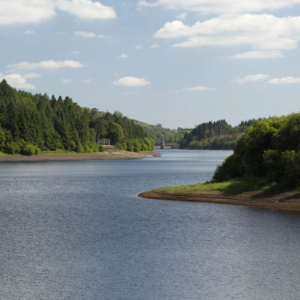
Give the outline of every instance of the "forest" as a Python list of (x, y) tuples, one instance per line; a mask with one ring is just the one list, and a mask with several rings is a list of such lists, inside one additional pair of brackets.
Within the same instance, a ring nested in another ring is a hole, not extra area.
[(233, 127), (226, 122), (226, 120), (221, 120), (214, 122), (210, 122), (202, 123), (189, 132), (185, 132), (184, 136), (180, 142), (180, 149), (206, 149), (217, 150), (219, 149), (230, 150), (234, 149), (236, 143), (246, 129), (254, 123), (255, 119), (246, 121), (242, 121), (238, 126)]
[(0, 84), (0, 150), (2, 153), (32, 155), (37, 154), (41, 151), (55, 151), (59, 149), (66, 151), (74, 151), (80, 153), (88, 153), (92, 152), (103, 151), (103, 146), (98, 144), (97, 141), (102, 138), (110, 138), (112, 143), (117, 148), (134, 152), (153, 150), (154, 146), (154, 141), (148, 135), (141, 126), (137, 125), (134, 121), (123, 116), (120, 112), (110, 113), (101, 113), (96, 109), (92, 109), (82, 108), (69, 97), (55, 99), (53, 95), (50, 100), (47, 94), (33, 94), (23, 91), (19, 91), (9, 86), (4, 79)]
[(136, 124), (142, 127), (149, 137), (155, 141), (155, 145), (160, 145), (162, 139), (166, 144), (179, 144), (183, 138), (185, 133), (190, 131), (193, 129), (183, 128), (177, 128), (177, 130), (173, 129), (164, 128), (161, 124), (151, 125), (143, 122), (137, 121), (135, 121)]
[(223, 164), (218, 166), (212, 181), (221, 182), (237, 178), (250, 177), (265, 177), (270, 184), (274, 183), (290, 187), (300, 187), (300, 113), (266, 119), (255, 121), (251, 127), (249, 127), (237, 142), (233, 154), (226, 159)]

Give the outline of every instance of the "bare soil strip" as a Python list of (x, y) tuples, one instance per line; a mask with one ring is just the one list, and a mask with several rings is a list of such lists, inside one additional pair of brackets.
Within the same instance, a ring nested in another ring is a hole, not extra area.
[(296, 191), (283, 192), (267, 191), (259, 190), (261, 191), (248, 192), (237, 195), (226, 194), (218, 192), (207, 191), (203, 190), (195, 192), (187, 192), (183, 193), (167, 192), (156, 190), (145, 192), (137, 195), (142, 198), (162, 200), (179, 201), (201, 202), (234, 205), (238, 205), (261, 208), (279, 210), (300, 212), (300, 191), (296, 190)]
[(150, 152), (139, 153), (127, 152), (123, 151), (121, 152), (115, 152), (109, 153), (105, 152), (99, 153), (84, 153), (80, 154), (66, 153), (62, 153), (56, 154), (56, 153), (33, 155), (35, 156), (14, 155), (4, 156), (0, 156), (0, 162), (13, 162), (36, 161), (74, 161), (97, 160), (117, 160), (132, 159), (136, 159), (148, 157), (152, 157), (160, 154), (154, 151)]

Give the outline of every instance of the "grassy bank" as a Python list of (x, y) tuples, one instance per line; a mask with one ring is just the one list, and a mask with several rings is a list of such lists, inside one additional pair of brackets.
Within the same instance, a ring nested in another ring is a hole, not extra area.
[(271, 190), (280, 188), (273, 184), (268, 184), (265, 178), (250, 177), (246, 178), (238, 179), (225, 182), (219, 182), (213, 183), (209, 182), (201, 184), (197, 184), (181, 186), (169, 187), (159, 189), (160, 191), (169, 192), (180, 192), (178, 193), (187, 192), (194, 192), (206, 190), (208, 191), (226, 193), (234, 194), (238, 194), (251, 191), (260, 190)]
[(184, 186), (168, 187), (150, 191), (139, 194), (139, 197), (150, 199), (180, 201), (200, 202), (224, 204), (265, 208), (270, 209), (294, 211), (300, 212), (300, 190), (289, 190), (281, 186), (273, 184), (268, 184), (266, 178), (249, 177), (247, 178), (232, 180), (227, 182), (215, 183), (208, 183), (188, 185)]

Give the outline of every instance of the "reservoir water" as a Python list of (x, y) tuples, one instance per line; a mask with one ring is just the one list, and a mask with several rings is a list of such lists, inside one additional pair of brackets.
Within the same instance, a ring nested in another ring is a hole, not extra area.
[(217, 164), (221, 163), (231, 151), (202, 151), (162, 150), (162, 157), (138, 160), (110, 161), (0, 163), (0, 296), (1, 300), (163, 300), (191, 300), (268, 299), (272, 300), (299, 299), (300, 291), (300, 214), (214, 204), (150, 200), (138, 198), (137, 194), (144, 191), (165, 186), (199, 183), (211, 179)]

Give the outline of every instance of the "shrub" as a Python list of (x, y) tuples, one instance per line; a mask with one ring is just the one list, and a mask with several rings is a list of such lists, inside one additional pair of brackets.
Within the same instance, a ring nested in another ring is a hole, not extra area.
[(103, 145), (98, 145), (98, 151), (100, 152), (104, 152), (104, 148)]
[(68, 144), (68, 150), (74, 151), (76, 148), (76, 144), (72, 139)]
[(84, 151), (84, 147), (79, 143), (76, 147), (75, 151), (79, 153), (83, 153)]
[(218, 182), (226, 181), (229, 180), (241, 177), (244, 177), (246, 172), (245, 168), (243, 164), (241, 156), (237, 154), (232, 154), (232, 155), (226, 158), (222, 164), (223, 165), (218, 165), (214, 175), (213, 177), (213, 181)]
[(282, 178), (284, 174), (284, 168), (282, 158), (282, 154), (280, 151), (276, 150), (268, 150), (264, 152), (263, 157), (263, 161), (266, 169), (267, 177), (269, 182), (279, 182)]
[(127, 151), (133, 152), (134, 150), (134, 141), (133, 140), (129, 140), (127, 143)]
[(8, 143), (6, 146), (6, 149), (5, 149), (7, 153), (12, 154), (16, 154), (20, 153), (21, 150), (18, 144), (14, 142), (10, 142), (12, 143)]
[(138, 152), (141, 151), (142, 147), (142, 146), (138, 139), (135, 139), (134, 142), (134, 146), (133, 150), (134, 152)]
[(27, 144), (27, 146), (26, 144), (22, 151), (23, 154), (26, 155), (31, 156), (35, 154), (36, 150), (35, 146), (31, 144)]
[(300, 152), (296, 153), (295, 151), (286, 151), (282, 153), (282, 163), (284, 166), (284, 170), (283, 183), (287, 186), (295, 188), (296, 187), (300, 187)]
[(84, 145), (84, 152), (87, 153), (92, 153), (92, 151), (90, 147), (86, 145)]

